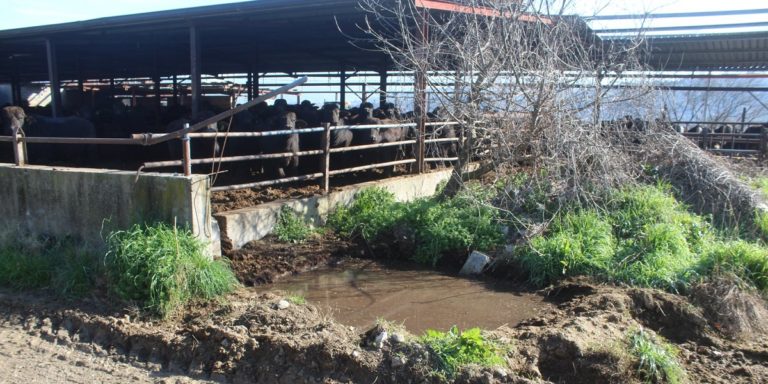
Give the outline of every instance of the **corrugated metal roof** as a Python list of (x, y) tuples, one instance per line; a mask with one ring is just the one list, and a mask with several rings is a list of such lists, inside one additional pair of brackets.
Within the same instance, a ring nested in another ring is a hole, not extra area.
[[(350, 43), (350, 35), (364, 37), (358, 26), (364, 22), (365, 13), (357, 7), (358, 0), (255, 0), (244, 2), (104, 18), (78, 22), (0, 31), (0, 81), (7, 81), (16, 75), (21, 81), (48, 80), (45, 39), (52, 39), (56, 44), (61, 79), (151, 76), (189, 73), (189, 26), (196, 25), (201, 37), (202, 71), (209, 74), (259, 72), (364, 70), (379, 70), (391, 68), (392, 64), (386, 55), (371, 49), (363, 49)], [(680, 36), (654, 36), (648, 38), (648, 63), (657, 70), (768, 70), (768, 31), (747, 33)], [(581, 20), (586, 43), (604, 41), (621, 42), (623, 38), (606, 38), (600, 35), (595, 36)]]
[(660, 70), (682, 70), (686, 71), (693, 70), (717, 71), (726, 70), (768, 70), (768, 31), (756, 32), (677, 36), (657, 36), (646, 38), (649, 49), (648, 63), (654, 68)]
[(56, 44), (61, 79), (147, 76), (189, 73), (189, 26), (196, 25), (201, 37), (203, 72), (210, 74), (277, 71), (379, 70), (391, 65), (387, 57), (378, 52), (360, 49), (349, 43), (349, 37), (339, 32), (339, 27), (348, 35), (362, 35), (357, 25), (363, 22), (365, 15), (357, 6), (357, 0), (256, 0), (245, 2), (104, 18), (86, 21), (0, 31), (0, 82), (18, 74), (22, 81), (48, 80), (45, 39), (52, 39)]

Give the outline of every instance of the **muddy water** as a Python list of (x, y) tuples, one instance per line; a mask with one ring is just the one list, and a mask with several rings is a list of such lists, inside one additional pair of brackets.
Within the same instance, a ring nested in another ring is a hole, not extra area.
[(367, 261), (356, 261), (338, 267), (310, 272), (286, 278), (267, 288), (302, 295), (311, 303), (331, 310), (335, 319), (342, 324), (358, 327), (369, 327), (379, 318), (403, 324), (411, 333), (420, 334), (429, 328), (444, 330), (456, 325), (462, 328), (478, 326), (485, 329), (493, 329), (503, 325), (513, 326), (523, 320), (536, 316), (553, 307), (539, 295), (523, 291), (508, 283), (471, 280), (428, 270), (414, 270), (412, 266), (396, 266)]

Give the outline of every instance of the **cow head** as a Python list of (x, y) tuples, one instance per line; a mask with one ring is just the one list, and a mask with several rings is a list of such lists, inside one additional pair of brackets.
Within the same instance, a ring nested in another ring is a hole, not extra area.
[(322, 109), (322, 122), (327, 122), (333, 125), (338, 125), (340, 120), (340, 110), (338, 105), (334, 103), (325, 104)]
[(2, 122), (2, 135), (12, 135), (13, 131), (17, 130), (21, 131), (24, 125), (27, 118), (25, 112), (21, 107), (13, 106), (8, 106), (1, 109), (0, 118)]
[(296, 114), (293, 112), (283, 112), (277, 117), (276, 122), (276, 130), (291, 130), (296, 128), (297, 118)]
[(278, 99), (274, 101), (273, 105), (275, 109), (279, 112), (286, 111), (288, 108), (288, 104), (286, 100), (284, 99)]

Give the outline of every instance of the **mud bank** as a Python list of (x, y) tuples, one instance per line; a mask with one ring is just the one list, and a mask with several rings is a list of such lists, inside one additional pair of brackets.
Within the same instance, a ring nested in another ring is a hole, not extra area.
[[(406, 333), (405, 342), (388, 339), (380, 349), (367, 343), (366, 330), (340, 325), (326, 312), (307, 304), (278, 309), (277, 304), (284, 294), (258, 294), (244, 289), (228, 297), (226, 302), (193, 306), (181, 318), (161, 323), (141, 319), (124, 310), (109, 310), (109, 301), (93, 300), (61, 304), (52, 299), (36, 299), (28, 295), (3, 293), (0, 298), (4, 322), (21, 326), (32, 336), (121, 362), (142, 366), (153, 366), (164, 374), (185, 375), (199, 379), (238, 383), (371, 383), (441, 382), (434, 374), (434, 355)], [(608, 287), (581, 282), (572, 282), (540, 293), (557, 305), (551, 311), (512, 328), (504, 326), (488, 332), (488, 336), (510, 346), (505, 358), (508, 366), (495, 368), (470, 367), (460, 372), (454, 380), (460, 383), (625, 383), (642, 382), (636, 375), (636, 364), (626, 352), (627, 333), (638, 328), (664, 336), (680, 350), (680, 362), (686, 370), (690, 382), (730, 383), (768, 383), (768, 341), (762, 334), (740, 341), (725, 339), (703, 314), (702, 310), (682, 297), (652, 290)]]

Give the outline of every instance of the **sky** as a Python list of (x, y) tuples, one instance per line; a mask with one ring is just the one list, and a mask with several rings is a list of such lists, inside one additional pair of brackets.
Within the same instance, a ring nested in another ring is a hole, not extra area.
[[(3, 11), (0, 15), (0, 29), (9, 29), (84, 20), (103, 17), (225, 3), (241, 2), (247, 0), (2, 0)], [(622, 14), (687, 12), (696, 11), (715, 11), (727, 9), (753, 9), (768, 8), (768, 0), (739, 0), (735, 1), (711, 0), (574, 0), (575, 7), (581, 15), (602, 14)], [(766, 14), (750, 16), (690, 19), (656, 20), (652, 25), (686, 25), (759, 21), (764, 21)], [(620, 21), (593, 24), (612, 28), (621, 27), (633, 27), (639, 25), (640, 21)]]

